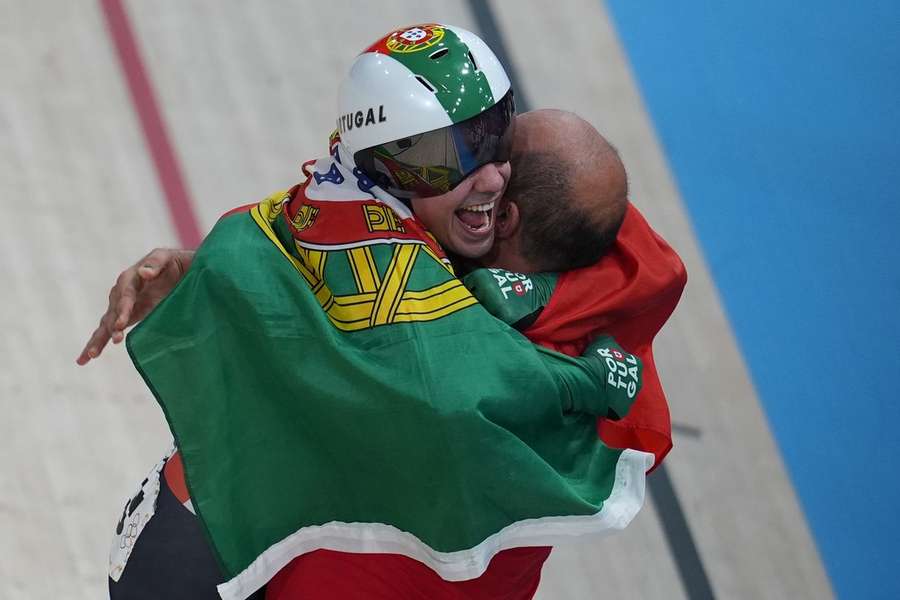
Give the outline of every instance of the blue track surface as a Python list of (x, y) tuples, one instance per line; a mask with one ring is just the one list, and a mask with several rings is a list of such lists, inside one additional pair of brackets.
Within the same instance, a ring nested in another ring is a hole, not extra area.
[(900, 425), (900, 45), (900, 2), (777, 2), (773, 0), (741, 3), (609, 0), (608, 4), (685, 202), (837, 594), (843, 599), (900, 598), (900, 563), (896, 548), (900, 535), (900, 443), (896, 426)]

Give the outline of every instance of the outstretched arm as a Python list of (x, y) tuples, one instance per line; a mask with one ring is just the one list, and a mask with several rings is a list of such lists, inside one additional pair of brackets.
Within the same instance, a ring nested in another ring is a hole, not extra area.
[(76, 361), (80, 365), (85, 365), (92, 359), (97, 358), (110, 340), (116, 345), (124, 339), (124, 332), (126, 328), (143, 319), (175, 286), (190, 266), (194, 257), (194, 251), (190, 250), (156, 248), (121, 273), (109, 293), (107, 309)]

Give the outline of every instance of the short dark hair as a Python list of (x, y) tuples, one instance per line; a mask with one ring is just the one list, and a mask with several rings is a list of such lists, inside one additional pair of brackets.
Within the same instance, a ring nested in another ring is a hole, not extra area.
[(522, 240), (521, 250), (527, 260), (544, 271), (563, 271), (588, 266), (597, 262), (615, 240), (624, 217), (624, 211), (617, 211), (610, 217), (598, 219), (576, 201), (570, 168), (552, 152), (526, 152), (512, 158), (512, 176), (506, 195), (518, 205)]

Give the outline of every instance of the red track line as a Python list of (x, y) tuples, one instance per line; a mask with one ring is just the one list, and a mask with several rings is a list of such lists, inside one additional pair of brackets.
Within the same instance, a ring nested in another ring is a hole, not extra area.
[(165, 197), (171, 218), (182, 246), (188, 248), (194, 248), (198, 246), (202, 238), (179, 163), (169, 139), (152, 86), (143, 63), (129, 19), (121, 0), (99, 0), (124, 74), (127, 81), (133, 105), (140, 121), (148, 149), (153, 159), (158, 179)]

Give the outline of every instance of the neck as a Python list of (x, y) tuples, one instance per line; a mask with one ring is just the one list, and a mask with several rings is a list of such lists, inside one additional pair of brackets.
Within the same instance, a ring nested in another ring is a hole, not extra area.
[(490, 252), (479, 260), (482, 266), (496, 268), (501, 268), (509, 271), (516, 272), (527, 273), (541, 271), (538, 267), (526, 259), (520, 250), (517, 237), (509, 237), (511, 238), (498, 239), (495, 243)]

